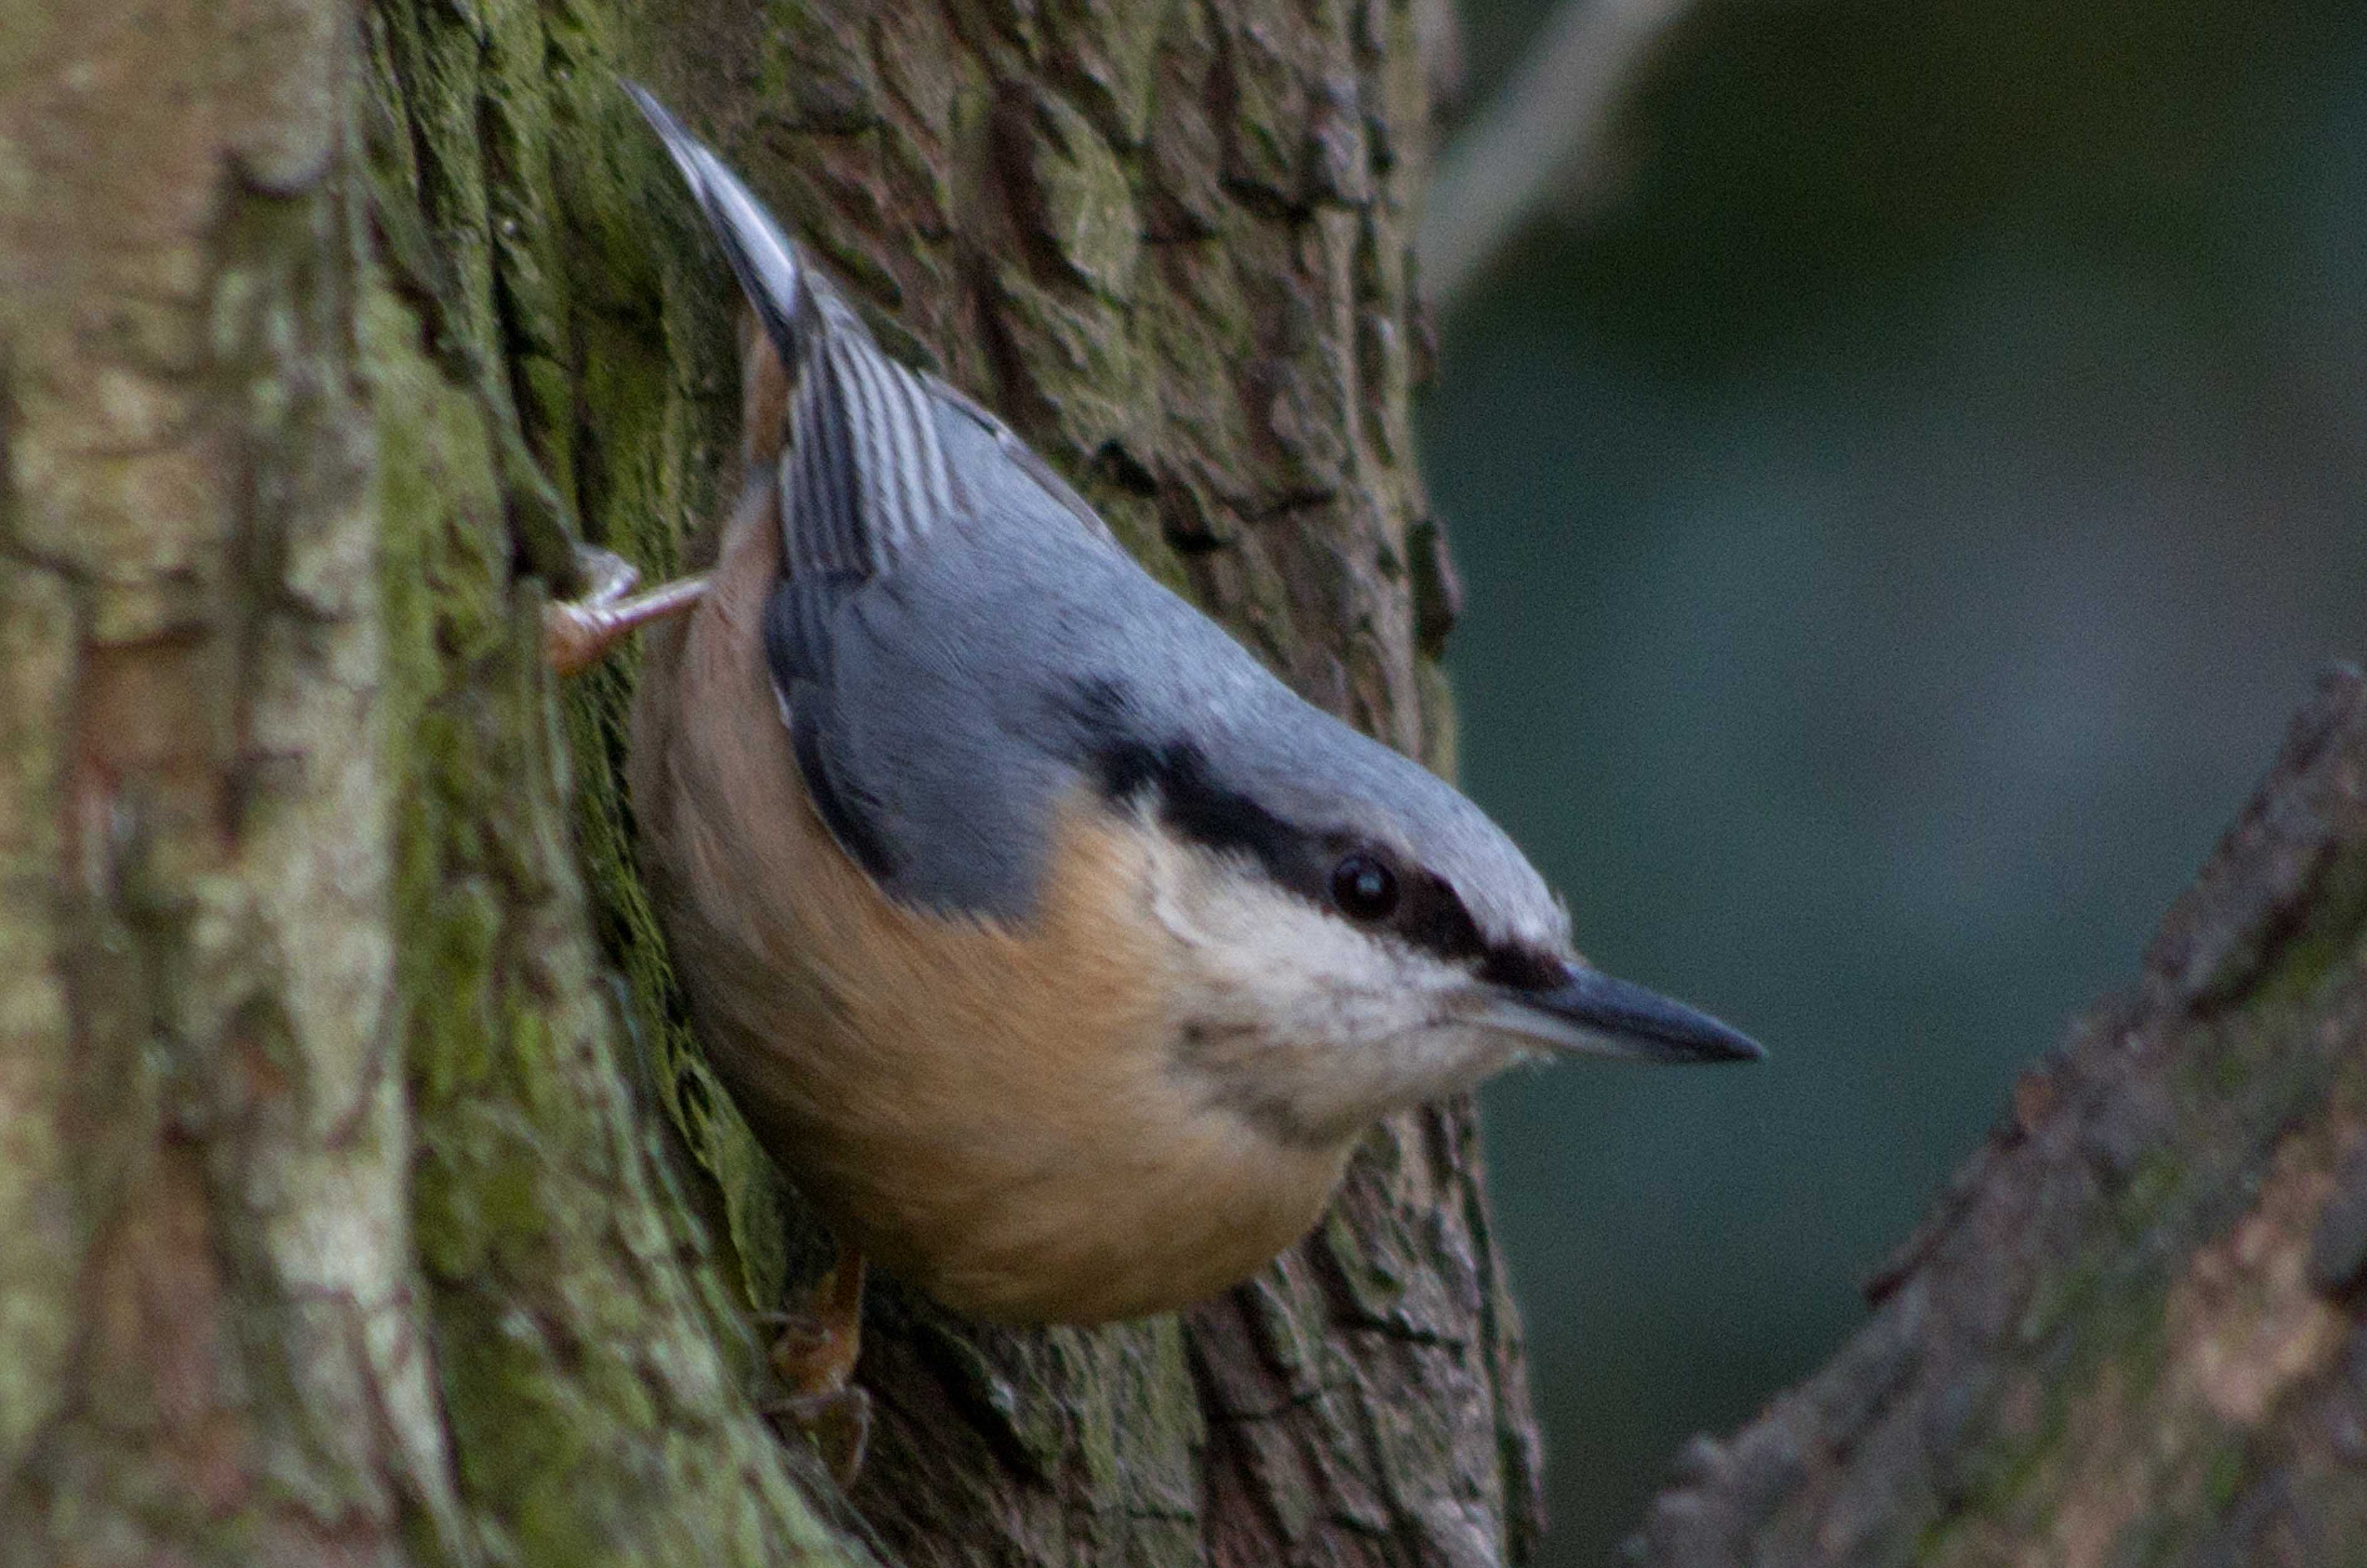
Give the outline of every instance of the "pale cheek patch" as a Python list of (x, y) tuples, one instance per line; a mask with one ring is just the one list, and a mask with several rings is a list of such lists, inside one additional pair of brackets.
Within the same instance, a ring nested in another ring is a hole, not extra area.
[(1263, 881), (1258, 874), (1151, 829), (1144, 833), (1143, 891), (1153, 921), (1171, 939), (1182, 1069), (1204, 1079), (1204, 1097), (1213, 1105), (1268, 1105), (1289, 1122), (1348, 1138), (1378, 1116), (1472, 1081), (1502, 1061), (1501, 1049), (1460, 1022), (1455, 1000), (1470, 984), (1463, 971), (1367, 935)]
[(1404, 1006), (1421, 989), (1395, 951), (1217, 857), (1168, 841), (1153, 855), (1149, 878), (1154, 916), (1185, 953), (1195, 979), (1217, 1001), (1234, 995), (1279, 1033), (1372, 1040), (1416, 1021), (1420, 1011)]

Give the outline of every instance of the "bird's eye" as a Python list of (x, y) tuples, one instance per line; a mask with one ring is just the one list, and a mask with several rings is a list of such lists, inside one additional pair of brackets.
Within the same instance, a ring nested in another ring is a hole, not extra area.
[(1399, 879), (1386, 864), (1373, 855), (1357, 851), (1343, 858), (1334, 869), (1330, 887), (1337, 907), (1351, 918), (1367, 923), (1387, 918), (1397, 907), (1399, 896)]

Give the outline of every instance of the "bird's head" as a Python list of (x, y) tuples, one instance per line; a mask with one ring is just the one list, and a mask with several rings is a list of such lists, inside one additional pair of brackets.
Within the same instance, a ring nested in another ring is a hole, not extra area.
[(1657, 1062), (1740, 1062), (1763, 1054), (1750, 1039), (1705, 1014), (1594, 970), (1575, 954), (1567, 911), (1509, 836), (1465, 796), (1408, 758), (1295, 699), (1217, 716), (1191, 742), (1113, 746), (1102, 756), (1102, 786), (1112, 806), (1130, 812), (1151, 845), (1150, 912), (1171, 942), (1185, 1013), (1175, 1069), (1202, 1081), (1207, 1094), (1285, 1136), (1319, 1142), (1352, 1139), (1378, 1116), (1462, 1089), (1523, 1056), (1583, 1055)]

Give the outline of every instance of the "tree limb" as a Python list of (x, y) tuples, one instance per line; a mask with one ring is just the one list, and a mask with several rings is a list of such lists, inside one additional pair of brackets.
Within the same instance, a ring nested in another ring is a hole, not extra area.
[(1688, 0), (1561, 0), (1512, 74), (1441, 157), (1415, 242), (1424, 286), (1442, 319), (1452, 313), (1468, 287), (1553, 191), (1569, 187), (1582, 169), (1602, 157), (1614, 114), (1662, 38), (1688, 8)]
[(2156, 936), (2136, 986), (2094, 1008), (2063, 1048), (2018, 1083), (2010, 1112), (1955, 1178), (1935, 1212), (1869, 1287), (1874, 1316), (1825, 1368), (1728, 1440), (1695, 1439), (1628, 1551), (1629, 1562), (1671, 1568), (1849, 1563), (2331, 1563), (2367, 1561), (2367, 682), (2347, 666), (2325, 675), (2265, 782)]

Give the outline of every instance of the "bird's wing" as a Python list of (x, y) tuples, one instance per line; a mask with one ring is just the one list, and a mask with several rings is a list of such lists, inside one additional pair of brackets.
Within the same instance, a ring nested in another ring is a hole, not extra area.
[[(894, 898), (916, 906), (1020, 921), (1034, 912), (1063, 807), (1087, 790), (1112, 793), (1127, 757), (1163, 756), (1186, 738), (1220, 733), (1232, 718), (1285, 694), (1225, 632), (1154, 582), (1116, 546), (1097, 542), (1053, 514), (1059, 506), (1014, 466), (991, 483), (1025, 502), (1025, 512), (995, 506), (894, 574), (839, 600), (832, 611), (829, 679), (801, 683), (786, 697), (791, 730), (809, 791), (842, 844)], [(768, 634), (777, 648), (799, 614), (788, 584), (776, 597)]]
[(688, 183), (794, 384), (778, 483), (785, 571), (765, 614), (766, 658), (806, 790), (841, 846), (894, 895), (920, 905), (1014, 917), (1031, 906), (1054, 800), (1090, 765), (1067, 713), (1074, 671), (1120, 665), (1144, 622), (1174, 619), (1196, 642), (1195, 617), (1139, 571), (1082, 500), (998, 421), (956, 392), (887, 358), (854, 310), (810, 267), (745, 185), (645, 91), (627, 85)]

